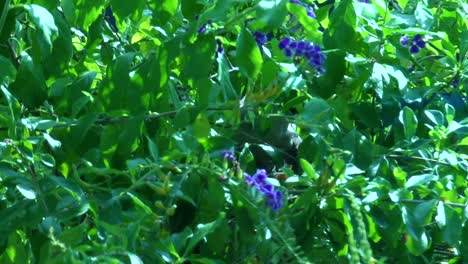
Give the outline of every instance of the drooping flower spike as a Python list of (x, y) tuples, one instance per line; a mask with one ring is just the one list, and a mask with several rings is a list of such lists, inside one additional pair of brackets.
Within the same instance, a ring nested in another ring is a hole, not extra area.
[(278, 212), (283, 205), (283, 195), (280, 190), (275, 190), (274, 186), (267, 182), (268, 177), (266, 171), (260, 168), (254, 175), (250, 175), (246, 173), (244, 174), (246, 182), (251, 186), (253, 186), (259, 191), (264, 194), (266, 199), (266, 203), (271, 209)]
[(304, 41), (293, 41), (288, 37), (286, 37), (279, 42), (279, 48), (284, 51), (285, 55), (288, 57), (294, 56), (297, 57), (302, 57), (308, 61), (310, 65), (315, 67), (319, 72), (324, 72), (325, 70), (323, 66), (326, 56), (321, 51), (320, 46)]

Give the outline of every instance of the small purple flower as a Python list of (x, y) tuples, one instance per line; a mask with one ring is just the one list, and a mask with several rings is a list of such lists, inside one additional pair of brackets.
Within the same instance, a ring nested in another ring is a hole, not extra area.
[[(219, 57), (217, 56), (219, 55), (223, 55), (224, 53), (224, 51), (221, 40), (220, 39), (216, 39), (217, 45), (217, 49), (215, 54), (215, 58)], [(223, 151), (222, 153), (226, 159), (227, 158), (233, 160), (235, 160), (235, 158), (232, 152), (230, 151)]]
[(299, 49), (304, 50), (306, 47), (308, 43), (307, 43), (304, 41), (300, 41), (298, 42), (297, 43), (297, 49)]
[[(410, 53), (414, 54), (419, 52), (421, 49), (425, 48), (426, 44), (422, 36), (418, 34), (414, 36), (411, 42), (409, 49)], [(400, 42), (402, 46), (408, 46), (409, 38), (407, 35), (405, 35), (401, 37)]]
[(264, 185), (266, 182), (267, 176), (266, 171), (262, 169), (263, 170), (257, 170), (256, 174), (252, 177), (254, 177), (254, 181), (258, 184)]
[(206, 32), (208, 26), (211, 25), (212, 21), (210, 20), (208, 20), (207, 23), (206, 23), (199, 28), (197, 32), (197, 34), (201, 34), (205, 32)]
[(269, 40), (269, 39), (268, 35), (261, 32), (255, 32), (254, 35), (255, 40), (257, 43), (258, 47), (259, 47), (261, 52), (263, 53), (263, 51), (262, 46), (268, 42)]
[(244, 174), (246, 181), (249, 185), (253, 185), (254, 183), (254, 178), (248, 174), (246, 173), (244, 173)]
[(420, 48), (425, 48), (425, 41), (424, 41), (422, 36), (418, 34), (414, 36), (412, 43), (413, 45), (417, 45)]
[(370, 0), (358, 0), (359, 2), (364, 3), (370, 3)]
[(408, 45), (408, 41), (409, 39), (408, 35), (403, 35), (400, 39), (400, 44), (405, 47)]
[(266, 183), (262, 185), (259, 188), (260, 191), (266, 194), (270, 193), (274, 191), (274, 186), (270, 184)]
[(254, 32), (254, 37), (258, 45), (261, 46), (265, 44), (267, 41), (268, 43), (268, 39), (267, 35), (261, 32)]
[(413, 54), (418, 53), (420, 49), (419, 48), (417, 45), (412, 45), (410, 48), (410, 52)]
[(314, 18), (316, 18), (315, 12), (314, 12), (313, 8), (308, 6), (308, 4), (301, 2), (303, 1), (297, 0), (289, 0), (290, 3), (297, 4), (301, 6), (306, 8), (307, 9), (307, 13), (309, 17)]
[(275, 191), (273, 191), (266, 194), (267, 200), (267, 205), (271, 207), (274, 211), (277, 211), (282, 207), (283, 203), (283, 198), (282, 200), (283, 195), (282, 195), (281, 191), (277, 190)]
[(309, 7), (307, 10), (307, 13), (310, 18), (316, 18), (315, 12), (314, 12), (313, 8)]
[(226, 153), (225, 152), (224, 158), (231, 159), (229, 160), (234, 160), (235, 158), (233, 154), (234, 153), (228, 153), (230, 152)]
[(289, 44), (289, 48), (296, 50), (297, 48), (298, 42), (292, 42)]
[(284, 39), (279, 42), (279, 47), (280, 49), (284, 49), (288, 47), (291, 42), (291, 39), (289, 37), (285, 37)]
[(282, 207), (283, 203), (282, 194), (280, 190), (275, 190), (274, 186), (267, 182), (267, 175), (265, 170), (261, 169), (262, 170), (257, 170), (257, 172), (252, 176), (246, 173), (244, 173), (245, 178), (247, 183), (252, 186), (255, 186), (257, 190), (264, 194), (266, 200), (266, 204), (275, 211), (278, 211)]

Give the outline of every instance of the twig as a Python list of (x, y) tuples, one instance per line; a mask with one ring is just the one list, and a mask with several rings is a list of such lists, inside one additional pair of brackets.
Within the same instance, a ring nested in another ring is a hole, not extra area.
[(429, 162), (436, 163), (447, 166), (455, 166), (446, 162), (429, 158), (420, 157), (416, 156), (408, 156), (393, 154), (387, 154), (389, 155), (384, 155), (384, 156), (397, 159), (410, 159), (424, 161)]
[(25, 162), (29, 162), (28, 166), (27, 164), (27, 169), (28, 169), (31, 175), (33, 184), (36, 192), (37, 192), (38, 198), (43, 206), (46, 213), (47, 214), (49, 214), (49, 210), (47, 205), (45, 201), (45, 197), (43, 192), (39, 183), (39, 178), (34, 166), (33, 162), (28, 161), (28, 159), (21, 151), (16, 145), (12, 145), (12, 146), (15, 150)]
[[(415, 204), (419, 204), (430, 201), (428, 200), (417, 200), (401, 199), (403, 200), (399, 200), (403, 203)], [(463, 204), (451, 202), (440, 201), (443, 202), (445, 204), (449, 205), (453, 207), (463, 208), (467, 207), (467, 204)]]
[[(32, 176), (33, 183), (35, 188), (37, 192), (42, 205), (43, 206), (46, 213), (49, 214), (49, 210), (47, 205), (45, 201), (45, 197), (40, 185), (37, 173), (36, 173), (34, 165), (31, 163), (28, 167), (29, 170)], [(24, 154), (20, 153), (21, 156), (24, 156), (22, 155)]]
[[(112, 125), (124, 123), (135, 116), (124, 116), (126, 117), (108, 118), (104, 118), (98, 119), (93, 123), (96, 125)], [(168, 116), (174, 116), (182, 109), (175, 110), (166, 112), (149, 114), (145, 116), (144, 120), (149, 121), (160, 118)], [(63, 128), (75, 126), (79, 124), (79, 120), (75, 120), (70, 122), (64, 122), (56, 124), (51, 127), (55, 128)], [(233, 107), (211, 107), (206, 109), (206, 111), (220, 111), (233, 110)], [(8, 127), (0, 127), (0, 131), (5, 131), (9, 129)], [(245, 108), (247, 107), (242, 107)]]

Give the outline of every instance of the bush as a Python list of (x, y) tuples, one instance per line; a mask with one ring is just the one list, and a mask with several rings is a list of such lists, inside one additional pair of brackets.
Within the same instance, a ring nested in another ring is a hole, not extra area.
[(460, 0), (425, 1), (405, 0), (386, 1), (236, 0), (172, 0), (150, 1), (83, 0), (79, 1), (5, 0), (0, 5), (0, 134), (4, 140), (0, 143), (0, 263), (437, 263), (441, 262), (460, 263), (468, 261), (468, 214), (467, 203), (468, 141), (467, 94), (468, 6)]

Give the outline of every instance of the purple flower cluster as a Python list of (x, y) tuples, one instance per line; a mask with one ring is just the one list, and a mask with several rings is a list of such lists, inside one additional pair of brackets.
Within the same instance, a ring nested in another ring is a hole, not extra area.
[[(216, 39), (217, 47), (216, 53), (215, 54), (215, 58), (219, 57), (217, 56), (219, 55), (223, 55), (224, 53), (224, 51), (222, 43), (220, 39)], [(222, 153), (225, 157), (227, 152), (228, 153), (228, 151), (226, 151)], [(229, 152), (232, 156), (233, 156), (232, 152)]]
[(279, 211), (283, 204), (283, 195), (280, 190), (275, 190), (274, 186), (267, 182), (267, 175), (266, 170), (260, 169), (252, 176), (246, 173), (244, 174), (246, 181), (249, 185), (254, 186), (261, 192), (265, 195), (267, 205), (275, 211)]
[(222, 151), (221, 154), (225, 159), (228, 159), (232, 161), (235, 161), (236, 159), (234, 155), (233, 151), (229, 150), (225, 150), (227, 151)]
[[(421, 50), (419, 49), (425, 48), (425, 46), (426, 44), (421, 35), (418, 34), (414, 36), (411, 42), (410, 51), (410, 52), (414, 54), (419, 52)], [(407, 35), (405, 35), (400, 38), (400, 44), (405, 47), (408, 46), (409, 38)]]
[(307, 13), (309, 17), (314, 18), (316, 18), (315, 12), (314, 12), (313, 8), (308, 6), (307, 4), (302, 2), (303, 1), (297, 0), (289, 0), (290, 3), (292, 3), (300, 5), (306, 8), (307, 9)]
[(359, 2), (364, 3), (370, 3), (370, 0), (358, 0)]
[(258, 46), (261, 46), (268, 42), (268, 38), (267, 35), (261, 32), (254, 32), (254, 36), (256, 43), (257, 41)]
[(269, 33), (267, 34), (260, 32), (254, 32), (254, 37), (257, 44), (260, 49), (261, 52), (263, 52), (262, 46), (268, 42), (273, 37), (273, 33)]
[(320, 47), (311, 43), (304, 41), (292, 41), (289, 37), (285, 37), (279, 44), (279, 48), (284, 51), (285, 55), (288, 57), (294, 56), (301, 57), (305, 58), (312, 66), (316, 67), (319, 72), (324, 72), (325, 70), (323, 66), (326, 56), (321, 51)]

